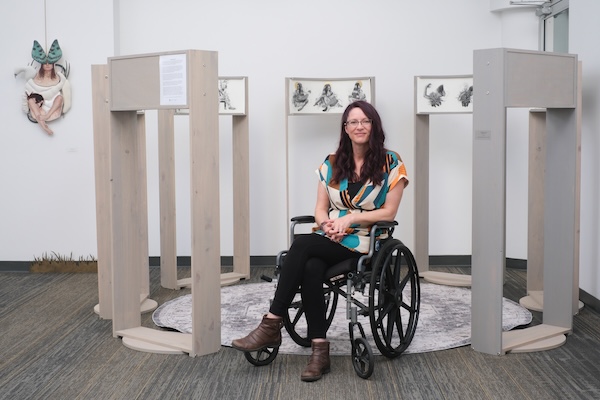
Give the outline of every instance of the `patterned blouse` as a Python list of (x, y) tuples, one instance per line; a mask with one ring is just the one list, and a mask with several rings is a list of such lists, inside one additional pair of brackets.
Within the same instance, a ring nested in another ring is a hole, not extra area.
[[(349, 214), (378, 209), (384, 204), (387, 194), (401, 179), (405, 179), (405, 187), (408, 183), (405, 166), (398, 154), (392, 151), (387, 151), (386, 164), (383, 171), (383, 178), (381, 184), (376, 186), (370, 181), (360, 187), (357, 194), (353, 197), (349, 194), (348, 179), (343, 179), (340, 183), (332, 184), (331, 180), (333, 175), (334, 155), (329, 155), (316, 171), (320, 181), (326, 187), (330, 203), (329, 219), (334, 219)], [(353, 224), (347, 231), (345, 236), (340, 243), (351, 250), (363, 253), (368, 253), (370, 241), (369, 233), (372, 226)], [(324, 235), (323, 230), (316, 230), (315, 233)]]

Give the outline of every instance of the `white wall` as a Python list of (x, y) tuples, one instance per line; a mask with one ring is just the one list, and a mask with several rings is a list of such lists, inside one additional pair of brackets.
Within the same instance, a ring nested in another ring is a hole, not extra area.
[[(153, 20), (161, 1), (140, 1), (121, 2), (121, 50), (123, 54), (161, 51), (179, 48), (195, 48), (219, 51), (219, 74), (224, 75), (245, 75), (249, 76), (251, 148), (251, 251), (254, 256), (274, 254), (286, 245), (285, 127), (284, 88), (285, 77), (341, 77), (374, 76), (376, 80), (376, 102), (385, 122), (389, 147), (397, 150), (404, 159), (411, 175), (413, 164), (413, 76), (419, 75), (468, 74), (472, 72), (472, 52), (474, 48), (497, 47), (501, 45), (501, 23), (499, 15), (489, 13), (489, 3), (462, 1), (451, 3), (436, 1), (434, 7), (416, 2), (381, 1), (369, 5), (367, 14), (356, 11), (365, 4), (357, 1), (304, 2), (299, 6), (279, 1), (211, 3), (196, 8), (192, 2), (180, 0), (169, 3), (169, 7), (160, 10), (161, 20), (148, 29), (148, 22)], [(313, 171), (327, 153), (333, 150), (338, 139), (339, 122), (335, 117), (292, 117), (290, 121), (290, 215), (313, 212), (316, 183)], [(465, 139), (452, 143), (451, 151), (460, 156), (457, 177), (447, 178), (460, 181), (445, 194), (456, 198), (448, 205), (461, 213), (449, 211), (446, 216), (451, 218), (454, 233), (439, 240), (432, 236), (432, 254), (470, 254), (470, 222), (469, 192), (461, 189), (470, 187), (470, 163), (470, 123), (467, 118), (462, 124), (443, 124), (434, 136), (459, 137)], [(411, 244), (413, 225), (413, 193), (407, 190), (398, 218), (403, 223), (398, 234)], [(447, 226), (447, 219), (440, 219), (431, 231), (438, 232)], [(444, 170), (449, 165), (436, 162), (432, 171)], [(222, 238), (223, 252), (228, 251), (228, 239)], [(229, 173), (224, 161), (227, 154), (222, 154), (222, 168)], [(228, 193), (222, 189), (221, 198), (228, 199)], [(223, 215), (223, 224), (229, 223)]]
[(600, 13), (600, 2), (593, 0), (570, 0), (569, 7), (569, 51), (579, 55), (579, 59), (582, 63), (583, 77), (582, 143), (581, 204), (581, 239), (579, 280), (581, 288), (596, 298), (600, 298), (600, 275), (599, 270), (600, 250), (598, 244), (600, 240), (600, 176), (598, 172), (600, 168), (600, 115), (598, 111), (600, 107), (600, 102), (598, 96), (600, 92), (600, 54), (592, 39), (599, 33), (597, 18)]
[[(0, 260), (7, 261), (31, 260), (45, 252), (55, 252), (76, 257), (97, 254), (96, 246), (94, 176), (91, 99), (91, 65), (104, 63), (113, 50), (112, 2), (77, 2), (66, 0), (47, 0), (47, 26), (44, 25), (44, 0), (39, 0), (3, 2), (0, 18), (0, 29), (3, 39), (0, 43), (2, 58), (0, 69), (0, 87), (1, 97), (0, 118), (4, 128), (0, 133)], [(24, 80), (13, 78), (14, 68), (26, 66), (31, 60), (32, 41), (37, 40), (44, 46), (46, 41), (50, 44), (54, 39), (58, 39), (64, 55), (71, 65), (70, 81), (72, 85), (73, 106), (63, 119), (50, 123), (56, 134), (49, 138), (37, 124), (30, 123), (21, 109), (21, 96), (24, 90)]]
[[(12, 68), (28, 62), (32, 39), (43, 39), (43, 0), (37, 0), (39, 15), (34, 15), (30, 7), (13, 1), (0, 16), (2, 33), (13, 40), (0, 43), (5, 60), (0, 82), (4, 91), (0, 113), (10, 128), (0, 138), (2, 205), (0, 209), (0, 260), (28, 260), (47, 251), (79, 255), (96, 254), (91, 109), (90, 65), (105, 63), (108, 56), (193, 48), (219, 51), (219, 74), (249, 76), (251, 213), (251, 255), (273, 255), (287, 245), (286, 177), (284, 84), (286, 77), (342, 77), (375, 76), (377, 105), (386, 126), (388, 147), (398, 151), (406, 162), (409, 176), (414, 176), (414, 119), (413, 76), (472, 74), (472, 50), (498, 47), (537, 49), (537, 22), (531, 9), (522, 8), (492, 13), (488, 2), (471, 0), (414, 2), (382, 0), (368, 4), (357, 0), (306, 1), (294, 4), (279, 0), (211, 2), (142, 0), (114, 1), (118, 18), (113, 20), (113, 6), (108, 2), (70, 2), (63, 0), (48, 0), (48, 41), (57, 37), (73, 65), (74, 107), (64, 119), (52, 125), (57, 135), (49, 139), (19, 111), (22, 82), (12, 79)], [(431, 255), (471, 254), (471, 117), (463, 115), (432, 117), (431, 142)], [(316, 184), (314, 170), (328, 152), (333, 151), (338, 140), (339, 120), (329, 117), (290, 117), (290, 214), (312, 213)], [(516, 178), (508, 182), (507, 256), (515, 258), (526, 258), (526, 235), (523, 215), (527, 202), (520, 171), (525, 164), (523, 115), (514, 115), (514, 131), (509, 120), (509, 174)], [(178, 232), (179, 255), (189, 255), (189, 207), (186, 120), (177, 120)], [(231, 255), (231, 167), (228, 162), (231, 147), (230, 119), (221, 116), (221, 173), (222, 255)], [(155, 113), (148, 112), (148, 133), (150, 254), (159, 255), (156, 132)], [(413, 245), (414, 194), (409, 185), (400, 208), (398, 234), (409, 246)]]

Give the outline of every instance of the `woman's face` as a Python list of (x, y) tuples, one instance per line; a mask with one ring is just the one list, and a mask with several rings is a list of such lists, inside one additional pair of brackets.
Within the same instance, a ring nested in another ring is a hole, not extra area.
[(45, 63), (47, 64), (43, 64), (42, 69), (43, 67), (44, 71), (50, 71), (54, 68), (54, 64)]
[(359, 107), (356, 107), (349, 111), (345, 126), (345, 130), (353, 144), (368, 144), (369, 142), (371, 131), (371, 121)]

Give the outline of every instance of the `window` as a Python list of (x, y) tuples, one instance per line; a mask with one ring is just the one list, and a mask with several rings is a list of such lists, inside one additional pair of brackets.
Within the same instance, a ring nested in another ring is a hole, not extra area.
[(569, 19), (568, 8), (569, 4), (568, 0), (556, 0), (541, 6), (535, 11), (540, 18), (540, 44), (541, 50), (546, 51), (562, 53), (568, 53), (568, 45), (569, 39), (568, 34), (569, 30), (568, 27)]

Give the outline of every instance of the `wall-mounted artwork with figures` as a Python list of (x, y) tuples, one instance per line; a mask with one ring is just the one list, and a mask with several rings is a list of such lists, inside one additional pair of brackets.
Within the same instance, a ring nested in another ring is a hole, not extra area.
[(358, 100), (364, 100), (373, 104), (374, 96), (374, 77), (363, 77), (361, 78), (325, 79), (303, 78), (286, 78), (287, 115), (300, 114), (321, 114), (328, 113), (341, 114), (349, 103)]
[(232, 115), (246, 115), (247, 90), (247, 81), (246, 77), (219, 77), (218, 87), (219, 95), (219, 114)]
[(416, 114), (445, 113), (472, 113), (473, 109), (473, 75), (463, 75), (461, 76), (419, 76), (415, 77), (415, 92)]
[(16, 78), (22, 76), (25, 81), (25, 86), (22, 98), (22, 109), (32, 123), (37, 123), (49, 135), (53, 135), (53, 131), (47, 124), (57, 119), (69, 111), (71, 104), (71, 90), (68, 78), (71, 66), (63, 59), (63, 53), (58, 40), (54, 40), (47, 53), (38, 41), (34, 40), (31, 52), (32, 61), (25, 66), (16, 68), (14, 74)]

